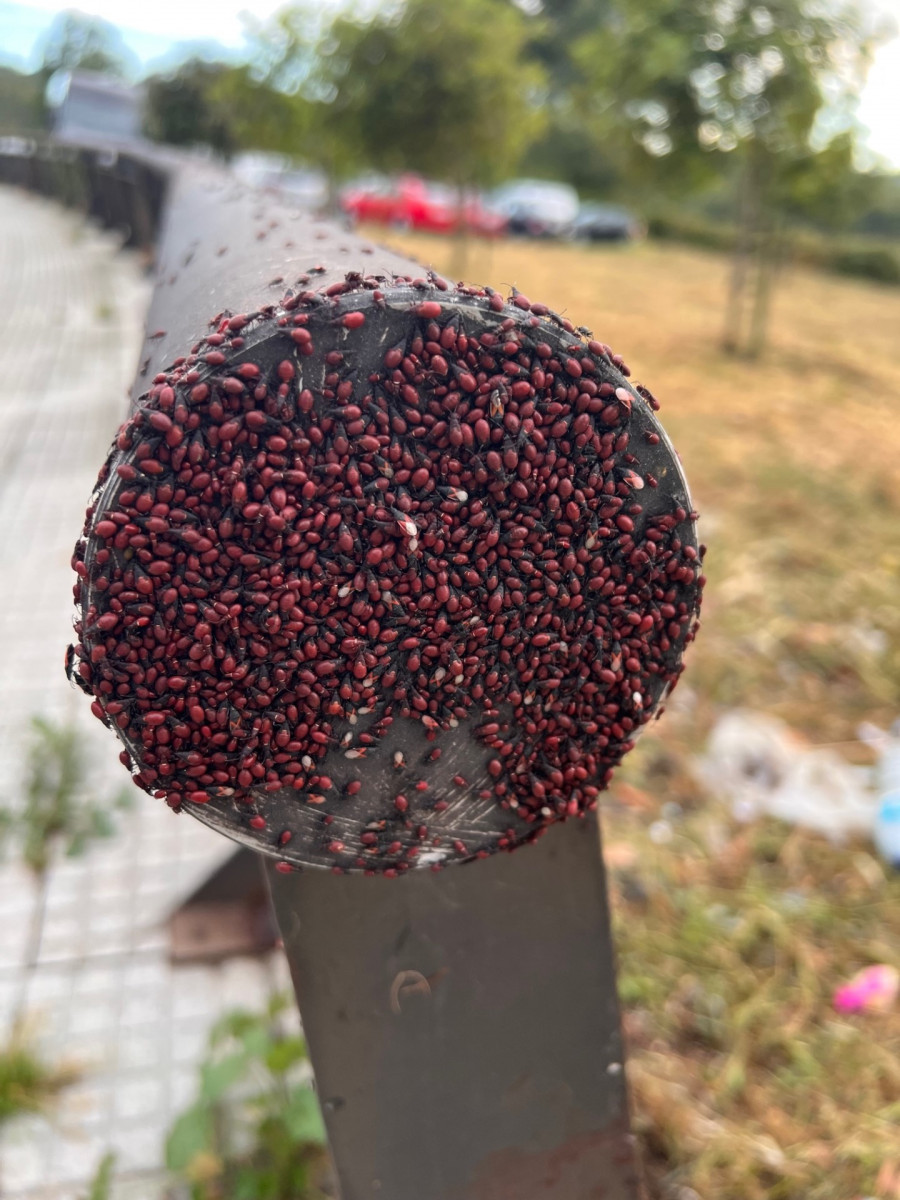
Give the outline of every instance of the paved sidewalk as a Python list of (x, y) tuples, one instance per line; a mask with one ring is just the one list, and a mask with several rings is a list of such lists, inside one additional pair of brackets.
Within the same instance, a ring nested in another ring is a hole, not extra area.
[[(81, 1064), (84, 1073), (48, 1116), (16, 1119), (0, 1131), (0, 1193), (9, 1200), (72, 1200), (83, 1196), (104, 1152), (116, 1153), (116, 1198), (160, 1200), (164, 1136), (175, 1115), (190, 1101), (209, 1026), (223, 1010), (260, 1004), (273, 987), (286, 987), (284, 959), (233, 960), (216, 968), (171, 968), (162, 923), (174, 903), (231, 851), (227, 841), (133, 789), (136, 806), (118, 819), (118, 836), (51, 870), (43, 935), (35, 964), (26, 963), (29, 924), (35, 898), (29, 874), (11, 861), (0, 862), (0, 1037), (6, 1037), (13, 1008), (24, 994), (29, 1027), (49, 1061)], [(96, 768), (97, 789), (106, 796), (129, 781), (117, 758), (119, 743), (90, 715), (88, 698), (70, 688), (63, 673), (63, 652), (71, 637), (71, 554), (91, 488), (112, 436), (126, 410), (126, 389), (134, 377), (149, 289), (135, 258), (118, 251), (115, 237), (85, 226), (78, 217), (42, 199), (0, 187), (0, 514), (7, 585), (0, 617), (0, 798), (5, 803), (20, 794), (31, 715), (77, 724)]]

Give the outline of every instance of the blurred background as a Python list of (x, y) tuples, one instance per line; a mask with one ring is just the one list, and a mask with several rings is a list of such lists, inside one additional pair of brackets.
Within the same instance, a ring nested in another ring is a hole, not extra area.
[[(900, 1), (890, 0), (430, 0), (274, 5), (96, 2), (79, 11), (0, 0), (0, 155), (34, 154), (47, 138), (123, 147), (151, 140), (223, 162), (249, 185), (280, 189), (306, 208), (353, 225), (450, 276), (526, 292), (608, 341), (662, 400), (662, 418), (682, 456), (709, 549), (703, 627), (668, 711), (618, 771), (603, 812), (635, 1123), (653, 1200), (900, 1200), (900, 431)], [(0, 914), (0, 1193), (35, 1200), (75, 1197), (310, 1198), (322, 1196), (321, 1141), (303, 1044), (282, 994), (285, 966), (253, 909), (222, 915), (229, 850), (202, 829), (122, 794), (115, 744), (68, 691), (59, 661), (68, 638), (69, 557), (84, 505), (136, 369), (151, 263), (73, 213), (9, 187), (0, 187), (0, 369), (4, 414), (0, 495), (12, 594), (0, 621)], [(199, 912), (210, 944), (190, 930)]]

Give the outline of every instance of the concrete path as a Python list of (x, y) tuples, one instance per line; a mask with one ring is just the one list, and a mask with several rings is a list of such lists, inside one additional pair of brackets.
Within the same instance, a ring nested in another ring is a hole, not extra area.
[(47, 1117), (19, 1118), (0, 1129), (0, 1196), (33, 1200), (74, 1200), (87, 1194), (89, 1181), (105, 1151), (116, 1153), (116, 1197), (160, 1200), (164, 1133), (191, 1099), (210, 1024), (226, 1008), (259, 1006), (272, 988), (287, 986), (283, 960), (233, 960), (216, 968), (171, 968), (163, 923), (171, 907), (231, 851), (228, 843), (187, 817), (177, 817), (132, 787), (117, 757), (120, 744), (90, 715), (88, 698), (70, 687), (63, 673), (64, 648), (72, 640), (71, 553), (98, 468), (126, 408), (126, 388), (134, 377), (149, 289), (136, 258), (119, 252), (115, 237), (88, 227), (78, 217), (42, 199), (0, 187), (0, 543), (6, 582), (0, 617), (0, 805), (20, 803), (32, 714), (78, 725), (91, 760), (98, 798), (128, 789), (135, 805), (118, 820), (119, 833), (79, 858), (62, 860), (49, 874), (42, 938), (30, 963), (29, 933), (36, 897), (32, 880), (7, 851), (0, 865), (0, 1038), (5, 1040), (14, 1012), (24, 1007), (28, 1029), (48, 1061), (78, 1065), (83, 1072)]

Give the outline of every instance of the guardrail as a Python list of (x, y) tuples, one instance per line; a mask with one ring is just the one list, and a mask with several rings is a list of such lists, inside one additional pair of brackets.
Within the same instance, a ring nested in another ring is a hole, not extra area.
[(127, 247), (149, 250), (154, 246), (162, 218), (168, 179), (175, 161), (163, 154), (154, 154), (152, 148), (132, 150), (104, 146), (85, 146), (39, 141), (30, 138), (0, 137), (0, 181), (48, 196), (76, 209), (105, 226), (119, 230)]
[(676, 682), (700, 605), (700, 555), (687, 487), (648, 390), (630, 385), (623, 361), (569, 321), (521, 295), (451, 284), (417, 265), (190, 161), (95, 149), (49, 148), (26, 159), (0, 155), (1, 176), (77, 204), (138, 241), (157, 229), (157, 278), (131, 410), (103, 466), (73, 561), (80, 618), (70, 671), (126, 746), (121, 755), (143, 788), (266, 856), (272, 896), (292, 971), (344, 1200), (440, 1200), (633, 1198), (637, 1195), (596, 805), (613, 769)]

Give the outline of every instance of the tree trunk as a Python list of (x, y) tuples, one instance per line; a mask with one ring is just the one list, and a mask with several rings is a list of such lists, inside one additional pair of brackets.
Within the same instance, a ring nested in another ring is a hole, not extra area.
[(454, 244), (451, 267), (451, 274), (456, 281), (465, 281), (468, 271), (470, 236), (465, 214), (466, 200), (466, 185), (459, 179), (456, 185), (456, 199), (457, 217), (454, 234)]
[(783, 242), (776, 218), (771, 214), (760, 234), (757, 252), (757, 267), (747, 353), (750, 359), (757, 359), (764, 350), (767, 339), (771, 297)]
[(773, 159), (763, 146), (753, 142), (748, 148), (747, 155), (738, 183), (738, 231), (732, 265), (723, 342), (724, 351), (751, 359), (757, 359), (764, 350), (767, 337), (771, 297), (784, 244), (780, 219), (771, 199), (774, 165)]
[(743, 338), (744, 313), (748, 280), (753, 254), (755, 236), (759, 217), (759, 202), (755, 159), (751, 152), (747, 157), (738, 178), (737, 215), (738, 232), (733, 253), (722, 341), (723, 351), (732, 354), (739, 354)]

